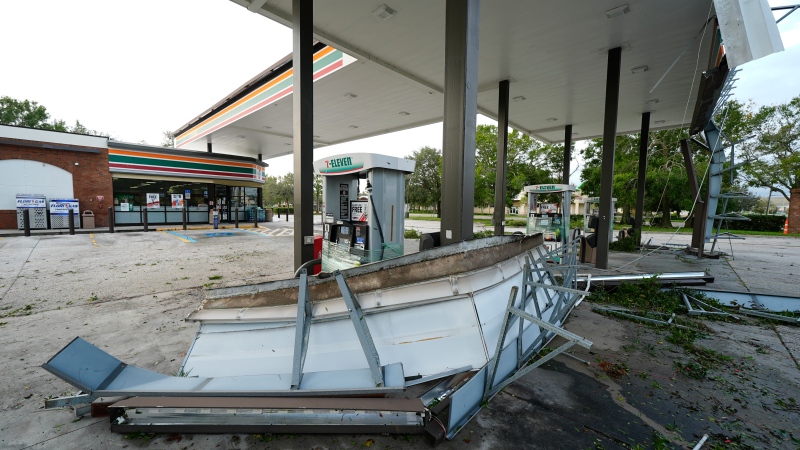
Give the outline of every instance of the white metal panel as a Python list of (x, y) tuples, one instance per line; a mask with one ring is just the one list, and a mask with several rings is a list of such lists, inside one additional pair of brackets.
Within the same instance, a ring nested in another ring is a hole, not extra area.
[(37, 129), (0, 125), (0, 137), (38, 142), (43, 142), (66, 145), (97, 148), (107, 148), (107, 138), (95, 136)]
[(720, 29), (725, 47), (729, 67), (736, 67), (756, 59), (784, 50), (777, 25), (769, 4), (766, 0), (713, 0), (717, 11)]
[(41, 194), (50, 199), (55, 198), (73, 198), (73, 177), (71, 173), (56, 166), (36, 161), (16, 159), (0, 160), (0, 210), (16, 210), (15, 194)]
[[(402, 361), (407, 374), (431, 374), (469, 365), (479, 367), (486, 363), (480, 332), (472, 303), (469, 298), (463, 297), (436, 303), (377, 313), (365, 316), (383, 365)], [(252, 329), (235, 332), (200, 333), (194, 343), (183, 369), (193, 376), (223, 376), (291, 373), (295, 331), (292, 326)], [(342, 318), (328, 322), (312, 323), (304, 371), (342, 370), (368, 367), (350, 318)]]

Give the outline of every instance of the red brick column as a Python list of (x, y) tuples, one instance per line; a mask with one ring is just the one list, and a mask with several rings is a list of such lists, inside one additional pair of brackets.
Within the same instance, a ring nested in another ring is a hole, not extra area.
[(796, 234), (800, 233), (800, 188), (796, 188), (790, 190), (790, 199), (788, 217), (789, 222), (788, 231), (791, 234)]

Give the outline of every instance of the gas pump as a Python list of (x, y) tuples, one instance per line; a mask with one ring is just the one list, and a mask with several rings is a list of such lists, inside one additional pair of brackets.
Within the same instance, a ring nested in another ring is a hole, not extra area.
[[(378, 154), (357, 153), (333, 156), (314, 162), (315, 172), (323, 177), (323, 205), (324, 217), (323, 230), (322, 271), (329, 272), (404, 255), (404, 227), (405, 175), (414, 171), (415, 161)], [(366, 187), (364, 193), (358, 193), (361, 183)]]
[[(584, 204), (584, 224), (583, 229), (585, 234), (596, 233), (599, 220), (599, 205), (600, 201), (599, 197), (588, 197)], [(610, 217), (612, 217), (612, 225), (614, 215), (616, 198), (611, 198), (611, 206)], [(609, 242), (613, 242), (613, 225), (609, 229)]]
[[(526, 234), (532, 234), (538, 232), (543, 233), (545, 241), (551, 241), (554, 243), (545, 242), (547, 250), (553, 250), (559, 248), (567, 241), (570, 222), (570, 215), (571, 195), (576, 189), (575, 185), (557, 184), (542, 184), (538, 185), (525, 186), (524, 190), (528, 195), (528, 216)], [(555, 203), (545, 203), (539, 202), (539, 195), (558, 194), (561, 202)]]

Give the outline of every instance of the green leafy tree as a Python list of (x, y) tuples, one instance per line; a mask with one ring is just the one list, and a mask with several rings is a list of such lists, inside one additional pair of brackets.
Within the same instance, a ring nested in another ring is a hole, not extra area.
[(55, 120), (49, 122), (50, 116), (45, 107), (34, 101), (24, 100), (20, 101), (7, 96), (0, 97), (0, 124), (10, 125), (41, 129), (57, 131), (68, 131), (68, 128), (63, 121)]
[(279, 181), (278, 177), (272, 176), (266, 176), (264, 182), (262, 190), (262, 206), (265, 208), (271, 208), (278, 203), (279, 199), (279, 189), (278, 187)]
[[(674, 211), (691, 210), (695, 200), (690, 191), (685, 163), (680, 148), (680, 139), (689, 138), (684, 128), (650, 132), (647, 153), (648, 162), (645, 183), (645, 210), (660, 213), (660, 219), (653, 222), (667, 228), (671, 227), (671, 216)], [(613, 184), (613, 195), (617, 200), (616, 206), (623, 209), (623, 224), (632, 215), (638, 190), (638, 150), (640, 134), (617, 136), (616, 141), (615, 164)], [(760, 118), (752, 113), (752, 106), (731, 100), (715, 115), (715, 122), (721, 125), (726, 136), (735, 142), (744, 138), (752, 131)], [(584, 152), (585, 167), (582, 173), (582, 190), (586, 195), (595, 196), (600, 195), (600, 177), (603, 139), (590, 140)], [(707, 171), (710, 153), (696, 145), (691, 145), (692, 157), (699, 183), (703, 183), (699, 198), (704, 200), (707, 183)], [(733, 179), (729, 176), (723, 177), (723, 191), (742, 190), (734, 173)], [(728, 211), (742, 208), (733, 200), (728, 206)], [(698, 136), (699, 141), (703, 141), (702, 136)], [(748, 200), (741, 200), (742, 205)]]
[(405, 157), (416, 162), (414, 172), (406, 177), (406, 198), (408, 203), (412, 205), (428, 207), (435, 206), (437, 217), (441, 217), (441, 189), (442, 167), (442, 155), (440, 150), (426, 146), (416, 151), (411, 155)]
[(318, 174), (315, 174), (313, 180), (313, 188), (315, 200), (315, 206), (317, 211), (321, 211), (321, 207), (322, 189), (323, 185), (322, 180), (322, 176)]
[(294, 176), (291, 172), (281, 176), (277, 184), (277, 194), (279, 205), (283, 200), (288, 208), (290, 204), (294, 197)]
[(746, 149), (746, 154), (751, 163), (745, 166), (743, 170), (748, 184), (755, 187), (764, 187), (778, 193), (791, 202), (791, 190), (800, 188), (800, 95), (786, 104), (762, 107), (756, 115), (759, 123), (755, 132), (756, 138)]
[[(514, 199), (522, 190), (524, 186), (532, 184), (552, 182), (556, 180), (554, 173), (560, 174), (563, 163), (563, 146), (544, 145), (516, 130), (512, 130), (508, 136), (508, 148), (506, 168), (506, 183), (505, 202), (506, 206), (512, 206)], [(498, 128), (493, 125), (478, 125), (476, 132), (476, 165), (474, 205), (482, 208), (494, 204), (495, 183), (496, 179), (497, 139)]]

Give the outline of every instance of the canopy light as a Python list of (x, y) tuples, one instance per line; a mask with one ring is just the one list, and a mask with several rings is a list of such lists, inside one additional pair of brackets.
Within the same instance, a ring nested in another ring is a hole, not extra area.
[(344, 95), (344, 96), (349, 99), (354, 99), (358, 97), (356, 94), (350, 93), (348, 93)]
[(410, 113), (405, 111), (402, 111), (398, 113), (399, 115), (406, 116), (410, 115)]
[(385, 4), (383, 4), (371, 13), (374, 15), (374, 16), (383, 21), (389, 20), (396, 15), (397, 11)]
[(629, 4), (625, 4), (620, 6), (619, 6), (606, 11), (606, 15), (609, 20), (617, 18), (630, 12)]
[(526, 100), (526, 97), (520, 95), (513, 98), (512, 100), (518, 102), (518, 101), (522, 101)]
[(549, 122), (555, 122), (559, 119), (555, 118), (547, 118), (549, 119), (545, 119)]
[(646, 72), (650, 69), (649, 68), (647, 65), (642, 65), (644, 66), (640, 66), (632, 68), (631, 71), (632, 74), (636, 74)]
[(658, 124), (662, 124), (666, 122), (666, 120), (657, 120), (653, 123)]
[(650, 105), (659, 103), (659, 99), (650, 99), (645, 101), (646, 104), (650, 104)]

